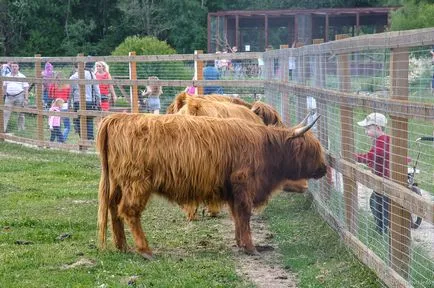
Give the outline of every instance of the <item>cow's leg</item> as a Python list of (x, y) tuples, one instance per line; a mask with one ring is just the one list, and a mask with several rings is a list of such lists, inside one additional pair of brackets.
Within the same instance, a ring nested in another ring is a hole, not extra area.
[(231, 209), (235, 223), (237, 244), (245, 249), (246, 253), (251, 254), (258, 254), (257, 250), (253, 244), (251, 233), (250, 224), (251, 213), (253, 205), (251, 197), (249, 194), (249, 188), (251, 191), (253, 187), (249, 187), (249, 183), (252, 183), (252, 179), (249, 179), (249, 171), (239, 171), (231, 175), (232, 188), (233, 196), (233, 203), (230, 203)]
[(198, 220), (197, 214), (198, 206), (197, 204), (193, 203), (187, 203), (189, 204), (184, 204), (182, 208), (185, 213), (186, 213), (188, 221)]
[(221, 206), (222, 206), (220, 202), (212, 202), (210, 203), (209, 203), (207, 208), (208, 210), (209, 216), (213, 217), (217, 217), (221, 210)]
[(134, 239), (137, 252), (141, 254), (144, 258), (151, 259), (152, 257), (152, 252), (148, 245), (148, 243), (140, 222), (141, 214), (145, 207), (151, 195), (150, 190), (147, 189), (149, 186), (142, 182), (138, 181), (130, 184), (129, 187), (122, 187), (123, 192), (123, 196), (119, 205), (119, 213), (128, 225), (130, 229)]
[(109, 205), (112, 227), (113, 240), (115, 245), (119, 250), (123, 251), (127, 251), (127, 245), (125, 233), (124, 226), (123, 222), (118, 213), (118, 206), (122, 197), (122, 193), (120, 187), (113, 183), (110, 187), (116, 187), (110, 194), (111, 196)]
[(233, 221), (234, 221), (235, 231), (235, 238), (237, 246), (241, 248), (242, 246), (240, 238), (239, 219), (235, 210), (235, 206), (233, 202), (229, 200), (228, 205), (229, 207), (231, 212)]
[(258, 254), (256, 248), (253, 244), (251, 233), (250, 225), (251, 209), (248, 209), (247, 206), (234, 203), (234, 205), (229, 205), (232, 213), (235, 225), (235, 236), (238, 247), (243, 248), (247, 254), (256, 255)]

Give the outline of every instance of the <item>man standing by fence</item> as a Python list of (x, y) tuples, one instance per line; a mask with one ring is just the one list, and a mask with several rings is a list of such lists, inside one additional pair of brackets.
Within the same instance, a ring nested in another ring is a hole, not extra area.
[[(97, 84), (85, 84), (86, 110), (100, 110), (101, 99), (99, 85)], [(75, 83), (71, 87), (71, 91), (73, 102), (73, 108), (76, 113), (80, 108), (80, 100), (79, 85)], [(93, 121), (94, 117), (86, 117), (87, 127), (87, 140), (94, 140), (94, 128)], [(85, 69), (84, 74), (86, 80), (91, 80), (96, 79), (95, 75), (90, 69)], [(70, 78), (70, 80), (79, 80), (78, 67), (78, 62), (74, 66), (75, 72)], [(80, 134), (80, 117), (74, 119), (74, 127), (76, 132)]]
[[(28, 89), (29, 85), (28, 82), (5, 81), (3, 85), (4, 85), (3, 90), (5, 93), (5, 99), (4, 106), (5, 104), (4, 117), (4, 132), (6, 132), (10, 117), (12, 112), (11, 110), (12, 106), (21, 107), (27, 106), (28, 102)], [(23, 74), (19, 72), (19, 64), (15, 62), (10, 63), (11, 72), (5, 76), (7, 77), (26, 78)], [(25, 130), (25, 116), (23, 112), (19, 112), (18, 119), (18, 130)]]

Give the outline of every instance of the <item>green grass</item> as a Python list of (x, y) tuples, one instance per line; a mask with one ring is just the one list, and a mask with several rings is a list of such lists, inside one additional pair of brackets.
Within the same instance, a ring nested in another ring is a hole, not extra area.
[[(7, 143), (0, 143), (0, 189), (1, 193), (0, 214), (0, 287), (98, 287), (105, 283), (109, 287), (126, 287), (129, 277), (138, 276), (135, 287), (255, 287), (250, 283), (236, 275), (234, 255), (221, 232), (224, 228), (221, 219), (209, 219), (188, 223), (178, 207), (162, 199), (155, 197), (143, 214), (142, 223), (156, 259), (148, 262), (136, 254), (117, 252), (110, 243), (108, 250), (100, 251), (96, 246), (97, 192), (100, 172), (99, 161), (97, 155), (62, 152), (51, 149), (34, 149)], [(290, 197), (285, 194), (276, 198), (265, 211), (263, 217), (267, 219), (284, 256), (283, 267), (297, 273), (300, 287), (380, 287), (377, 278), (347, 252), (337, 236), (299, 194)], [(76, 263), (82, 258), (93, 262), (92, 266), (81, 266), (71, 269), (64, 269), (65, 265)], [(57, 238), (66, 232), (72, 236), (61, 241)], [(30, 241), (30, 245), (18, 245), (16, 241)], [(128, 242), (132, 245), (131, 236), (127, 231)]]
[(339, 236), (325, 223), (312, 207), (310, 199), (304, 195), (296, 194), (282, 194), (272, 200), (267, 208), (264, 215), (272, 231), (276, 236), (276, 240), (283, 255), (283, 266), (296, 272), (300, 280), (299, 287), (373, 287), (382, 287), (382, 283), (368, 268), (364, 266), (351, 254), (340, 240)]
[[(127, 254), (116, 252), (111, 245), (108, 251), (101, 252), (96, 247), (96, 231), (97, 193), (99, 178), (99, 162), (96, 155), (86, 155), (48, 150), (37, 150), (0, 142), (0, 189), (2, 197), (0, 204), (0, 258), (2, 262), (0, 266), (0, 287), (96, 287), (105, 283), (111, 287), (119, 287), (132, 276), (139, 276), (135, 284), (150, 287), (248, 287), (252, 286), (236, 276), (234, 260), (222, 237), (218, 232), (222, 229), (220, 221), (216, 219), (187, 223), (180, 209), (156, 197), (143, 215), (143, 225), (156, 257), (154, 261), (147, 261), (132, 253)], [(95, 265), (91, 267), (79, 267), (72, 269), (62, 269), (63, 266), (74, 263), (83, 258), (93, 261)], [(57, 239), (64, 232), (72, 236), (62, 241)], [(32, 241), (31, 245), (17, 245), (16, 241)]]

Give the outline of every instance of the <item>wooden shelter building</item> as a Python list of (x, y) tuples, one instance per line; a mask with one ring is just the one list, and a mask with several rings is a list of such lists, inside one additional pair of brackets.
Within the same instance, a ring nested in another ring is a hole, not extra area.
[(336, 34), (348, 34), (353, 36), (384, 32), (389, 26), (389, 13), (400, 7), (370, 7), (368, 8), (333, 8), (311, 9), (267, 10), (245, 11), (223, 11), (208, 13), (208, 53), (224, 50), (237, 45), (239, 51), (263, 51), (268, 47), (279, 48), (280, 45), (287, 45), (291, 47), (293, 43), (305, 45), (312, 44), (312, 39), (321, 39), (325, 42), (334, 40)]

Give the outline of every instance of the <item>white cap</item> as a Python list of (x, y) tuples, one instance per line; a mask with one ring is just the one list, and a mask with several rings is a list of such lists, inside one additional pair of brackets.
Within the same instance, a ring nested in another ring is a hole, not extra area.
[(386, 127), (387, 123), (387, 119), (386, 118), (383, 114), (379, 113), (372, 113), (368, 115), (364, 120), (357, 123), (360, 126), (365, 127), (371, 125), (376, 125), (382, 127)]

